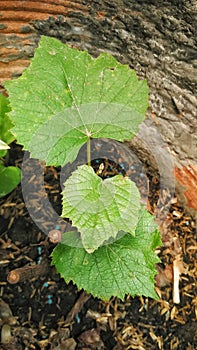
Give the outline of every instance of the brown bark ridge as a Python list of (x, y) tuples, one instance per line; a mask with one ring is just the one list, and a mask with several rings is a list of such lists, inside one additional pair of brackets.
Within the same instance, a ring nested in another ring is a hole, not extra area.
[[(3, 85), (5, 80), (14, 78), (20, 75), (25, 67), (29, 66), (29, 58), (32, 57), (41, 35), (53, 36), (64, 42), (86, 50), (94, 56), (104, 51), (111, 53), (122, 63), (128, 64), (135, 69), (140, 78), (146, 78), (150, 87), (149, 108), (147, 112), (147, 118), (149, 125), (154, 126), (168, 147), (175, 166), (176, 188), (186, 208), (190, 208), (191, 213), (196, 217), (197, 209), (196, 197), (197, 185), (197, 98), (196, 94), (197, 90), (197, 5), (195, 0), (122, 0), (81, 0), (75, 1), (57, 0), (1, 1), (0, 6), (0, 84), (3, 92)], [(139, 139), (129, 145), (137, 151), (142, 159), (156, 170), (157, 164)], [(165, 168), (168, 169), (168, 161)]]

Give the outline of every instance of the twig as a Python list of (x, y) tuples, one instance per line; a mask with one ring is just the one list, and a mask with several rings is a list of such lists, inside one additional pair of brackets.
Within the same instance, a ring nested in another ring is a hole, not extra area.
[(7, 281), (12, 284), (15, 284), (19, 282), (23, 282), (32, 278), (47, 274), (48, 270), (48, 264), (45, 260), (43, 263), (31, 266), (32, 265), (27, 265), (23, 267), (10, 271), (7, 277)]
[(181, 303), (180, 302), (179, 284), (180, 275), (181, 275), (184, 270), (182, 260), (181, 262), (180, 254), (178, 257), (177, 256), (173, 262), (173, 302), (177, 304)]
[(50, 242), (55, 244), (61, 242), (62, 238), (62, 234), (60, 230), (56, 229), (54, 229), (50, 231), (48, 235)]
[(76, 313), (80, 312), (83, 306), (87, 301), (90, 297), (90, 294), (88, 294), (84, 291), (83, 291), (80, 296), (77, 300), (76, 302), (68, 314), (65, 321), (65, 324), (70, 324), (72, 321)]

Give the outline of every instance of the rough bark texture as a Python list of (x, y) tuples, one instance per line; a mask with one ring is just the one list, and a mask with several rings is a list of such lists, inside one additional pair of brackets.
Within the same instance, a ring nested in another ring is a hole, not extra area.
[[(196, 41), (197, 5), (195, 0), (122, 0), (89, 0), (85, 1), (47, 0), (41, 2), (32, 0), (33, 1), (0, 1), (0, 83), (3, 89), (4, 80), (17, 77), (28, 64), (42, 34), (55, 37), (78, 48), (87, 50), (95, 56), (104, 51), (110, 52), (122, 63), (128, 64), (135, 69), (140, 78), (146, 78), (150, 87), (150, 98), (147, 119), (150, 125), (155, 126), (169, 149), (175, 165), (175, 172), (177, 189), (186, 207), (191, 209), (192, 214), (196, 217), (197, 175), (197, 95), (197, 45)], [(156, 170), (157, 164), (150, 158), (146, 147), (134, 140), (131, 146), (138, 152), (140, 157), (145, 160)]]

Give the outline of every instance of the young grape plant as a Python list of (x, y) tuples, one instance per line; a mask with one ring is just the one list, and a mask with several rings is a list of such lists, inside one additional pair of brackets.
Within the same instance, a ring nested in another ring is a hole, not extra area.
[(14, 125), (12, 131), (21, 145), (30, 152), (32, 158), (43, 160), (50, 166), (63, 166), (74, 161), (83, 145), (87, 144), (87, 162), (77, 167), (65, 182), (62, 194), (62, 217), (71, 221), (74, 228), (72, 232), (63, 232), (62, 240), (54, 249), (52, 255), (52, 263), (67, 283), (72, 280), (79, 287), (97, 297), (107, 300), (114, 296), (124, 299), (125, 294), (136, 295), (143, 295), (149, 297), (158, 298), (154, 288), (155, 264), (160, 261), (155, 252), (155, 248), (161, 244), (160, 234), (152, 216), (141, 203), (139, 190), (134, 182), (128, 177), (120, 174), (103, 180), (94, 170), (91, 165), (91, 139), (110, 139), (122, 142), (129, 140), (137, 133), (139, 126), (145, 118), (145, 114), (148, 104), (148, 87), (145, 80), (138, 80), (136, 73), (127, 66), (119, 63), (114, 57), (107, 53), (102, 53), (98, 58), (93, 58), (85, 51), (81, 51), (70, 47), (53, 38), (43, 36), (32, 60), (30, 65), (19, 78), (5, 83), (9, 95), (11, 110), (9, 115)]

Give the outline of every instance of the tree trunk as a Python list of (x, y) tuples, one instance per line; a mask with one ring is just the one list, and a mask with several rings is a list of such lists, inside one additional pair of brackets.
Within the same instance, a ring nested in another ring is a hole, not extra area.
[[(84, 1), (46, 0), (41, 2), (31, 1), (8, 1), (0, 1), (0, 13), (1, 17), (0, 30), (0, 83), (3, 91), (4, 80), (14, 78), (20, 75), (23, 69), (29, 65), (29, 58), (32, 57), (41, 35), (53, 36), (80, 49), (84, 49), (94, 56), (104, 51), (111, 53), (122, 63), (128, 64), (135, 69), (139, 77), (147, 79), (150, 90), (149, 108), (147, 112), (146, 130), (153, 130), (150, 134), (145, 136), (143, 131), (129, 145), (150, 168), (153, 172), (160, 170), (159, 153), (162, 159), (162, 170), (166, 173), (172, 169), (172, 162), (175, 167), (176, 190), (185, 207), (195, 218), (197, 211), (197, 132), (197, 99), (196, 95), (197, 79), (196, 69), (197, 61), (196, 29), (197, 17), (197, 5), (195, 0), (112, 0), (88, 0)], [(161, 151), (161, 141), (163, 146), (167, 153)], [(153, 148), (149, 147), (149, 140)]]

